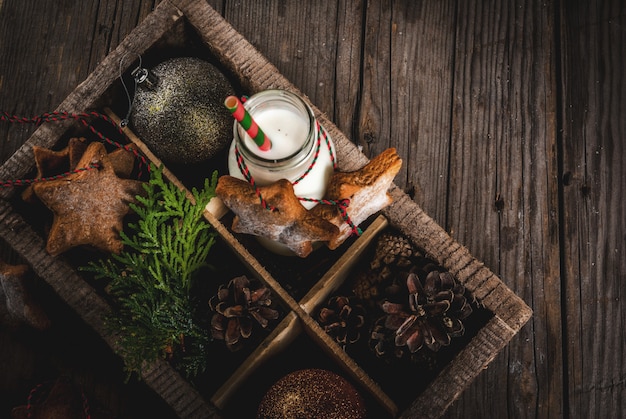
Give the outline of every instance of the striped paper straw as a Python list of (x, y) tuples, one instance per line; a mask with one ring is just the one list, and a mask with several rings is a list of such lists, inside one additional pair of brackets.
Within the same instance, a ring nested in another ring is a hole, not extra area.
[(246, 131), (248, 135), (252, 138), (261, 151), (267, 151), (271, 149), (271, 141), (252, 118), (239, 99), (235, 96), (228, 96), (224, 103), (234, 117)]

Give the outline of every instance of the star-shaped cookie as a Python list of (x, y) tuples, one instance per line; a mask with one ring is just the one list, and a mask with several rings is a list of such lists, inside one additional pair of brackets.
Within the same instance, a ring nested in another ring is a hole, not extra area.
[[(392, 198), (387, 192), (394, 178), (401, 168), (402, 161), (394, 148), (389, 148), (370, 160), (363, 168), (352, 172), (335, 172), (329, 181), (325, 195), (326, 199), (337, 201), (346, 199), (350, 201), (346, 211), (352, 224), (357, 226), (371, 215), (384, 208), (392, 202)], [(318, 205), (309, 210), (314, 214), (331, 222), (339, 228), (340, 233), (327, 243), (329, 249), (335, 249), (343, 243), (352, 233), (352, 226), (344, 220), (337, 206), (323, 205)]]
[(78, 172), (61, 179), (41, 182), (33, 185), (35, 194), (54, 214), (53, 223), (49, 233), (46, 250), (52, 255), (56, 256), (75, 246), (90, 245), (106, 252), (119, 253), (123, 247), (119, 234), (123, 226), (123, 218), (130, 212), (129, 203), (135, 201), (135, 196), (144, 193), (143, 182), (127, 179), (122, 179), (117, 176), (110, 158), (103, 145), (98, 142), (92, 142), (75, 167), (80, 168), (98, 164), (98, 168)]
[(305, 257), (309, 255), (313, 249), (312, 243), (318, 241), (328, 241), (338, 234), (339, 230), (335, 225), (311, 213), (303, 206), (295, 195), (292, 184), (287, 180), (283, 179), (266, 186), (258, 187), (261, 196), (274, 210), (264, 208), (252, 185), (247, 182), (231, 176), (221, 176), (216, 187), (216, 195), (236, 214), (232, 226), (233, 231), (265, 237), (284, 244), (298, 256)]

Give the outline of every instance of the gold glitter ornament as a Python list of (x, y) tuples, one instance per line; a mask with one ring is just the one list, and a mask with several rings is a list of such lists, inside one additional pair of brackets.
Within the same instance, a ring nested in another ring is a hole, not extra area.
[(233, 118), (223, 104), (224, 99), (235, 92), (224, 74), (210, 63), (194, 57), (181, 57), (167, 60), (158, 64), (151, 70), (137, 68), (133, 72), (137, 85), (130, 119), (135, 132), (148, 146), (154, 154), (166, 163), (192, 164), (208, 160), (229, 143), (232, 139)]
[(257, 419), (303, 419), (307, 418), (324, 419), (360, 419), (366, 417), (366, 410), (362, 397), (352, 385), (344, 378), (330, 371), (321, 369), (303, 369), (288, 374), (275, 383), (264, 396), (257, 410)]

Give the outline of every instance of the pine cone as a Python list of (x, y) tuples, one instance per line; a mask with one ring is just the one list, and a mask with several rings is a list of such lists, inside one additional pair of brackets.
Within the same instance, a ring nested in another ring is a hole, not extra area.
[(356, 274), (353, 285), (353, 293), (362, 301), (368, 302), (373, 306), (375, 305), (375, 301), (380, 298), (379, 286), (381, 281), (379, 275), (369, 270), (362, 270)]
[(369, 267), (366, 267), (358, 271), (354, 278), (352, 287), (354, 294), (369, 306), (377, 306), (379, 300), (397, 288), (399, 276), (404, 272), (408, 272), (414, 264), (414, 256), (419, 253), (411, 244), (409, 240), (404, 236), (398, 234), (384, 233), (377, 240)]
[(261, 327), (266, 328), (271, 320), (277, 319), (279, 315), (278, 311), (272, 308), (271, 290), (263, 285), (253, 290), (250, 286), (250, 282), (244, 275), (233, 279), (226, 285), (219, 285), (218, 293), (209, 300), (209, 307), (215, 312), (211, 320), (211, 331), (213, 338), (225, 341), (227, 347), (232, 351), (240, 349), (243, 343), (241, 339), (246, 339), (251, 336), (255, 320)]
[(451, 273), (432, 270), (427, 275), (423, 284), (416, 273), (412, 272), (406, 276), (405, 300), (388, 299), (382, 300), (381, 307), (385, 314), (374, 323), (369, 341), (370, 347), (378, 357), (383, 357), (392, 353), (398, 357), (404, 356), (407, 350), (412, 354), (425, 347), (435, 352), (442, 347), (450, 344), (452, 338), (463, 335), (465, 329), (462, 320), (471, 314), (472, 308), (466, 297), (465, 287), (457, 281)]
[(356, 343), (360, 338), (360, 331), (365, 323), (365, 309), (353, 298), (342, 296), (335, 296), (330, 298), (326, 306), (321, 308), (317, 317), (319, 323), (329, 335), (333, 337), (340, 345), (345, 350), (346, 345)]
[(381, 272), (387, 269), (395, 270), (398, 268), (406, 268), (412, 265), (412, 258), (415, 252), (411, 243), (405, 236), (388, 233), (384, 233), (379, 238), (377, 242), (373, 259), (370, 264), (371, 269)]

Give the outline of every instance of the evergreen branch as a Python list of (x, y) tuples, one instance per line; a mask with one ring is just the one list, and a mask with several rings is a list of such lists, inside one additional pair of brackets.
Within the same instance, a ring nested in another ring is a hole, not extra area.
[(130, 205), (138, 217), (137, 223), (127, 223), (127, 229), (119, 234), (125, 246), (122, 252), (108, 259), (92, 262), (80, 269), (93, 272), (96, 278), (109, 280), (108, 291), (120, 308), (106, 320), (107, 327), (121, 332), (119, 345), (129, 373), (140, 371), (144, 361), (150, 362), (162, 357), (175, 359), (186, 374), (197, 373), (205, 368), (206, 360), (204, 349), (209, 341), (208, 332), (194, 321), (194, 310), (190, 293), (194, 277), (200, 268), (207, 265), (208, 254), (215, 241), (215, 234), (202, 216), (205, 206), (214, 195), (217, 181), (217, 171), (210, 179), (205, 179), (204, 186), (200, 191), (195, 188), (191, 191), (195, 204), (191, 202), (179, 188), (163, 179), (162, 168), (152, 166), (150, 180), (144, 185), (146, 195), (137, 197), (137, 202)]

